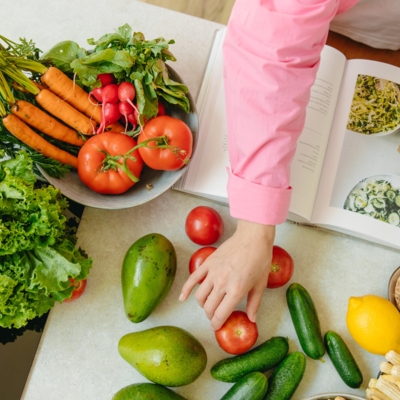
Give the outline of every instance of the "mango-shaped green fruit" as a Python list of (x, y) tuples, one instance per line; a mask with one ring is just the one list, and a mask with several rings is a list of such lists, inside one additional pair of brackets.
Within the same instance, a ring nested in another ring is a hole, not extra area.
[(113, 396), (112, 400), (187, 400), (177, 393), (161, 385), (156, 384), (152, 383), (137, 383), (125, 387), (121, 389)]
[(199, 377), (206, 367), (207, 361), (207, 355), (203, 346), (192, 334), (181, 328), (173, 326), (160, 326), (144, 330), (127, 334), (121, 338), (118, 344), (118, 350), (121, 356), (149, 381), (162, 385), (172, 387), (184, 386), (193, 382)]
[(125, 313), (128, 319), (134, 323), (138, 323), (146, 319), (156, 308), (162, 301), (168, 293), (173, 283), (175, 276), (177, 263), (175, 250), (171, 242), (163, 235), (156, 233), (152, 233), (142, 237), (132, 244), (125, 255), (123, 263), (121, 276), (124, 307)]

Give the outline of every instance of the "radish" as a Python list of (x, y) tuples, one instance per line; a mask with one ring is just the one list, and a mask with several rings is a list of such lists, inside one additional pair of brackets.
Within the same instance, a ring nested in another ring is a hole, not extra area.
[(133, 103), (136, 93), (134, 86), (131, 82), (121, 82), (118, 88), (118, 97), (121, 102), (126, 102), (132, 106), (134, 108), (136, 108), (134, 104)]
[(133, 113), (134, 111), (134, 109), (131, 104), (127, 103), (129, 102), (120, 101), (118, 104), (119, 110), (121, 114), (125, 117), (128, 115)]
[(96, 87), (98, 88), (94, 88), (90, 93), (90, 95), (94, 97), (97, 101), (102, 102), (103, 98), (103, 93), (102, 95), (103, 88), (101, 87)]
[(104, 121), (104, 127), (105, 127), (112, 124), (116, 122), (121, 118), (121, 114), (117, 103), (107, 103), (102, 106), (103, 116), (102, 125)]
[(105, 86), (112, 83), (115, 83), (115, 76), (114, 78), (113, 74), (107, 73), (103, 73), (98, 75), (97, 76), (97, 80), (98, 78), (101, 82), (102, 86)]
[(159, 101), (158, 102), (158, 114), (156, 115), (161, 116), (166, 114), (166, 112), (165, 107), (163, 103)]
[[(101, 123), (98, 129), (97, 133), (102, 133), (106, 126), (110, 124), (108, 116), (105, 115), (105, 113), (112, 115), (120, 115), (114, 122), (119, 119), (121, 115), (118, 108), (118, 104), (117, 104), (119, 100), (118, 95), (118, 84), (108, 84), (102, 88), (102, 117)], [(115, 107), (109, 107), (112, 103)], [(114, 111), (107, 111), (109, 110), (116, 110)]]

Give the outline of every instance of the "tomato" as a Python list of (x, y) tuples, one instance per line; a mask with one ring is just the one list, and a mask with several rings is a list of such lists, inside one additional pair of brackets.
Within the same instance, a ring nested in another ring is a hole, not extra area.
[(278, 288), (286, 284), (291, 278), (293, 274), (294, 268), (294, 263), (292, 258), (288, 252), (282, 248), (278, 246), (274, 245), (271, 266), (271, 271), (269, 275), (267, 284), (267, 288)]
[(199, 206), (191, 210), (186, 219), (185, 226), (186, 235), (195, 243), (204, 246), (213, 244), (222, 236), (224, 229), (223, 221), (219, 213), (213, 208), (206, 206)]
[[(192, 255), (189, 261), (189, 270), (190, 274), (191, 274), (202, 265), (209, 255), (213, 253), (216, 249), (215, 247), (210, 246), (208, 247), (203, 247), (195, 251)], [(203, 279), (198, 283), (201, 283), (205, 280)]]
[(246, 313), (242, 311), (236, 310), (231, 314), (221, 328), (215, 332), (215, 336), (218, 343), (221, 348), (228, 353), (236, 355), (241, 354), (249, 350), (255, 343), (258, 337), (258, 328), (256, 323), (250, 321)]
[(74, 286), (74, 290), (70, 298), (71, 299), (67, 299), (63, 301), (65, 302), (71, 302), (81, 297), (83, 293), (85, 290), (87, 284), (87, 280), (86, 279), (84, 280), (76, 281), (72, 278), (69, 280), (71, 281), (71, 285)]
[(135, 147), (136, 141), (131, 137), (121, 133), (111, 132), (104, 132), (88, 139), (79, 151), (78, 158), (78, 174), (83, 183), (95, 192), (103, 194), (120, 194), (125, 192), (133, 186), (139, 178), (143, 167), (143, 161), (138, 151), (136, 150), (130, 153), (130, 157), (126, 161), (126, 166), (123, 166), (123, 156)]
[[(139, 152), (145, 164), (151, 168), (157, 170), (162, 170), (171, 171), (179, 169), (188, 163), (192, 154), (193, 142), (193, 137), (190, 128), (180, 119), (165, 115), (161, 115), (151, 119), (145, 125), (138, 138), (138, 144), (145, 144), (145, 141), (148, 141), (146, 147), (140, 147)], [(154, 138), (159, 140), (150, 140)]]

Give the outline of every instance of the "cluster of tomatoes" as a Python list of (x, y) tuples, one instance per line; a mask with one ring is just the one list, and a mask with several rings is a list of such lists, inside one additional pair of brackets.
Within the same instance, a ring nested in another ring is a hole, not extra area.
[[(189, 271), (191, 274), (201, 266), (204, 262), (217, 248), (210, 246), (220, 239), (224, 231), (224, 226), (223, 221), (219, 213), (213, 208), (206, 206), (199, 206), (190, 211), (185, 222), (185, 230), (188, 237), (195, 243), (204, 246), (195, 251), (192, 255), (189, 261)], [(218, 343), (221, 348), (228, 353), (236, 355), (248, 351), (255, 343), (258, 337), (258, 328), (256, 323), (250, 321), (246, 313), (236, 309), (229, 317), (220, 329), (215, 332), (215, 336)], [(294, 263), (292, 258), (288, 252), (279, 246), (274, 245), (270, 272), (267, 285), (270, 289), (282, 287), (291, 279), (294, 269)]]
[(133, 84), (129, 82), (124, 82), (117, 84), (113, 82), (114, 77), (104, 73), (101, 77), (102, 86), (94, 89), (91, 93), (102, 105), (102, 121), (97, 134), (89, 138), (81, 148), (78, 155), (78, 174), (82, 182), (92, 190), (101, 194), (122, 194), (131, 188), (139, 179), (144, 165), (156, 170), (173, 171), (181, 168), (187, 164), (192, 154), (193, 144), (192, 132), (186, 123), (177, 118), (165, 115), (165, 109), (159, 101), (159, 114), (145, 123), (136, 134), (131, 136), (128, 132), (113, 132), (104, 131), (105, 126), (111, 126), (122, 117), (134, 128), (139, 121), (138, 112), (134, 103), (135, 91)]

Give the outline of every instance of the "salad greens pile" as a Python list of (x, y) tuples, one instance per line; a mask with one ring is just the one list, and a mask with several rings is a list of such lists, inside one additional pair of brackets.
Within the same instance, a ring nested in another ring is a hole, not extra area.
[(367, 75), (359, 75), (356, 84), (351, 106), (347, 127), (347, 129), (364, 134), (372, 134), (390, 131), (400, 126), (400, 90), (399, 85), (393, 82)]
[(96, 41), (92, 38), (87, 40), (88, 44), (95, 46), (91, 52), (80, 47), (77, 43), (70, 41), (63, 41), (58, 43), (47, 52), (42, 55), (41, 60), (45, 63), (52, 64), (67, 74), (72, 74), (76, 76), (76, 82), (90, 90), (101, 85), (97, 78), (99, 74), (108, 73), (113, 74), (118, 83), (128, 81), (133, 83), (136, 90), (137, 106), (143, 120), (156, 116), (158, 111), (158, 97), (163, 98), (167, 103), (178, 106), (187, 112), (191, 109), (187, 96), (188, 88), (183, 84), (175, 81), (171, 78), (165, 62), (177, 60), (169, 50), (169, 45), (174, 43), (173, 39), (167, 42), (163, 37), (152, 40), (146, 40), (143, 34), (139, 32), (134, 33), (129, 25), (125, 24), (119, 28), (113, 33), (104, 35)]
[(390, 182), (384, 179), (368, 179), (352, 190), (347, 199), (344, 208), (350, 211), (356, 212), (379, 220), (400, 227), (400, 189), (395, 188)]
[(33, 172), (33, 161), (27, 152), (21, 150), (14, 159), (7, 159), (0, 162), (0, 327), (17, 328), (27, 325), (28, 321), (49, 311), (54, 305), (56, 301), (61, 302), (70, 297), (74, 289), (69, 278), (79, 281), (86, 278), (92, 265), (92, 260), (80, 249), (76, 248), (76, 238), (75, 231), (67, 227), (67, 219), (64, 213), (68, 206), (68, 202), (61, 194), (59, 190), (51, 186), (36, 187), (36, 177)]

